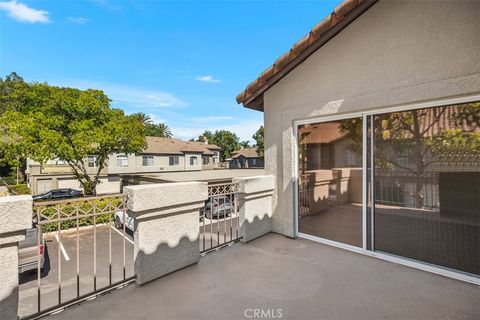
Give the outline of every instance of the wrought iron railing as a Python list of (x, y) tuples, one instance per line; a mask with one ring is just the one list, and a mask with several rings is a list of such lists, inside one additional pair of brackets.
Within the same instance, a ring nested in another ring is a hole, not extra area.
[[(430, 171), (425, 172), (418, 176), (414, 172), (400, 171), (390, 171), (376, 170), (375, 175), (375, 199), (377, 203), (381, 204), (415, 208), (420, 207), (430, 209), (439, 209), (440, 205), (438, 177), (435, 172)], [(421, 196), (422, 204), (417, 204), (417, 194)], [(419, 187), (416, 186), (418, 181)]]
[(227, 183), (223, 184), (214, 184), (208, 186), (208, 197), (200, 211), (200, 252), (204, 253), (238, 241), (241, 238), (239, 232), (240, 227), (239, 214), (239, 208), (237, 194), (237, 185), (234, 183)]
[[(91, 297), (110, 288), (121, 286), (133, 280), (133, 246), (126, 229), (126, 223), (122, 223), (119, 230), (115, 226), (115, 219), (125, 222), (127, 219), (125, 194), (34, 202), (33, 208), (34, 212), (33, 220), (36, 230), (36, 244), (37, 248), (36, 266), (36, 304), (32, 299), (33, 295), (22, 295), (22, 290), (33, 291), (32, 283), (35, 279), (30, 277), (26, 283), (20, 286), (19, 312), (22, 318), (30, 318), (49, 313)], [(127, 250), (127, 240), (130, 244)]]
[[(375, 170), (375, 200), (377, 204), (394, 206), (409, 207), (415, 208), (420, 207), (433, 210), (439, 210), (440, 205), (439, 192), (438, 174), (432, 171), (428, 171), (417, 177), (414, 172)], [(314, 212), (314, 204), (326, 197), (328, 201), (328, 206), (333, 207), (339, 205), (338, 197), (342, 178), (334, 171), (333, 179), (329, 180), (319, 180), (315, 181), (315, 175), (310, 173), (300, 174), (299, 185), (299, 216), (301, 217)], [(417, 203), (420, 198), (423, 203)], [(328, 191), (324, 191), (328, 184)], [(323, 211), (327, 207), (321, 207)]]

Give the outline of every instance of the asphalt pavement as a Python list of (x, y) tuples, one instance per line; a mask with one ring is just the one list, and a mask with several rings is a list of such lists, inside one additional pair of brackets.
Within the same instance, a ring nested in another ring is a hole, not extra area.
[[(62, 231), (60, 237), (56, 232), (43, 234), (46, 242), (44, 267), (40, 281), (41, 311), (74, 299), (80, 296), (94, 292), (94, 278), (96, 278), (96, 291), (100, 290), (110, 285), (110, 274), (109, 269), (111, 264), (111, 283), (115, 283), (123, 280), (123, 268), (124, 262), (123, 245), (125, 241), (125, 269), (127, 278), (133, 276), (133, 232), (127, 229), (125, 240), (123, 242), (123, 230), (117, 230), (114, 226), (104, 225), (99, 225), (95, 228), (91, 227), (83, 228), (78, 232), (78, 248), (76, 229)], [(200, 221), (199, 248), (200, 252), (214, 248), (236, 239), (238, 235), (238, 217), (221, 217), (210, 219), (206, 218)], [(38, 309), (38, 295), (37, 270), (25, 272), (19, 275), (20, 286), (19, 295), (19, 316), (23, 317), (36, 313)], [(77, 262), (78, 261), (79, 290), (77, 294)]]
[[(44, 268), (40, 283), (41, 297), (41, 311), (59, 304), (59, 290), (62, 303), (77, 298), (77, 260), (79, 263), (78, 267), (79, 273), (79, 296), (94, 292), (94, 273), (96, 277), (97, 290), (109, 286), (110, 282), (109, 270), (110, 260), (110, 247), (111, 251), (112, 283), (123, 280), (123, 267), (124, 263), (123, 246), (123, 234), (113, 227), (106, 225), (100, 225), (95, 228), (91, 227), (80, 230), (78, 236), (78, 252), (77, 248), (77, 233), (73, 230), (63, 231), (60, 237), (55, 233), (48, 233), (44, 235), (46, 244)], [(20, 274), (19, 313), (21, 317), (37, 312), (38, 305), (37, 301), (38, 293), (37, 274), (36, 270)], [(133, 242), (132, 233), (128, 230), (125, 240), (125, 265), (126, 277), (133, 276)]]

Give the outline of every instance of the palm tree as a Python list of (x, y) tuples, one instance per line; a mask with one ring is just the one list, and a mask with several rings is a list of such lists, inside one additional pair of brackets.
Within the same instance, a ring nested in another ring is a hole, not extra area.
[(170, 138), (173, 136), (170, 128), (164, 123), (159, 123), (157, 126), (157, 128), (159, 136), (164, 137)]
[(242, 141), (238, 144), (242, 147), (245, 148), (249, 148), (250, 146), (250, 142), (248, 141)]
[(144, 125), (153, 124), (153, 122), (150, 115), (146, 114), (142, 112), (138, 112), (131, 115), (132, 117), (136, 118), (144, 124)]

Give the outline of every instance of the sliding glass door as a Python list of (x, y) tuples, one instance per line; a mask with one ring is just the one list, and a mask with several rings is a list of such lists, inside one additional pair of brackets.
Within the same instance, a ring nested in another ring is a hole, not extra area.
[(369, 118), (369, 141), (373, 142), (373, 148), (369, 147), (370, 155), (373, 159), (373, 178), (372, 182), (374, 208), (370, 226), (374, 235), (372, 239), (374, 250), (478, 275), (480, 271), (480, 133), (479, 127), (480, 103), (471, 103), (374, 115)]
[(298, 129), (299, 171), (299, 178), (298, 231), (305, 234), (357, 247), (362, 247), (362, 117), (342, 120), (301, 125)]
[(298, 170), (297, 195), (297, 226), (299, 234), (316, 237), (321, 241), (342, 245), (347, 245), (382, 254), (450, 269), (476, 276), (480, 274), (480, 103), (467, 103), (420, 109), (404, 110), (399, 112), (379, 113), (346, 119), (324, 122), (308, 122), (297, 127)]

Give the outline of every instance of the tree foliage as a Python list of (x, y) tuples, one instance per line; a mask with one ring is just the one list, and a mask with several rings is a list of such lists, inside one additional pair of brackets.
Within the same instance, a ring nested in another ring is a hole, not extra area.
[(159, 124), (149, 124), (145, 125), (145, 135), (148, 136), (163, 137), (170, 138), (173, 136), (170, 128), (166, 124), (162, 123), (157, 123)]
[(239, 138), (236, 134), (231, 132), (227, 130), (217, 130), (213, 135), (211, 131), (206, 130), (201, 136), (200, 134), (198, 141), (204, 141), (205, 137), (208, 141), (208, 143), (217, 145), (221, 148), (220, 153), (220, 157), (221, 161), (225, 161), (226, 159), (231, 157), (233, 151), (239, 148)]
[[(8, 159), (25, 158), (30, 158), (41, 163), (51, 159), (57, 159), (65, 161), (71, 168), (75, 176), (83, 186), (85, 194), (95, 194), (96, 186), (99, 182), (99, 177), (111, 153), (138, 153), (146, 146), (143, 125), (133, 117), (125, 116), (122, 110), (110, 108), (110, 100), (102, 91), (90, 89), (84, 91), (72, 88), (64, 88), (51, 86), (46, 83), (29, 83), (23, 82), (16, 84), (0, 97), (5, 109), (0, 119), (6, 136), (0, 142), (0, 148)], [(89, 168), (86, 160), (87, 155), (95, 155), (95, 168)]]
[(252, 146), (250, 146), (250, 141), (241, 141), (240, 143), (239, 141), (239, 146), (244, 148), (248, 148)]
[(265, 127), (261, 126), (260, 127), (255, 133), (252, 137), (255, 141), (258, 155), (262, 158), (264, 157), (264, 128)]
[(139, 113), (135, 113), (131, 115), (133, 117), (139, 121), (141, 122), (144, 127), (145, 134), (146, 136), (165, 137), (169, 138), (173, 136), (170, 128), (165, 123), (161, 123), (155, 124), (151, 118), (151, 116), (147, 114), (140, 112)]
[[(469, 104), (438, 107), (434, 108), (391, 113), (374, 116), (374, 128), (369, 130), (374, 134), (375, 165), (378, 170), (387, 170), (404, 171), (413, 174), (415, 187), (412, 195), (418, 208), (423, 207), (424, 200), (423, 179), (425, 171), (434, 165), (440, 165), (444, 162), (450, 162), (454, 159), (468, 157), (472, 159), (480, 159), (480, 103), (467, 103)], [(341, 127), (354, 142), (351, 147), (360, 154), (362, 149), (362, 122), (358, 119), (342, 121)], [(408, 161), (400, 161), (404, 158)]]

